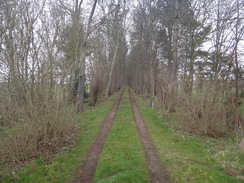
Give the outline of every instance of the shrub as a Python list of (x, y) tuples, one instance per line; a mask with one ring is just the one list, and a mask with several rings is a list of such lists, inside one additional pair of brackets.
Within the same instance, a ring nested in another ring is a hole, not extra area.
[(159, 103), (159, 107), (165, 109), (166, 112), (169, 113), (176, 112), (175, 109), (177, 103), (176, 100), (176, 90), (175, 83), (172, 83), (170, 79), (169, 74), (165, 74), (164, 77), (158, 77), (158, 81), (159, 81), (157, 86), (156, 91)]
[(183, 109), (184, 112), (179, 115), (181, 123), (181, 127), (186, 131), (200, 135), (211, 136), (224, 136), (231, 124), (232, 120), (232, 101), (227, 102), (226, 97), (226, 91), (218, 85), (210, 84), (205, 84), (202, 88), (198, 90), (195, 94), (191, 96), (182, 94), (180, 101), (184, 101)]
[(16, 163), (20, 163), (24, 161), (29, 160), (41, 156), (49, 156), (54, 154), (58, 152), (60, 148), (71, 143), (72, 142), (71, 135), (76, 129), (75, 119), (75, 115), (74, 111), (71, 106), (67, 106), (66, 103), (61, 103), (61, 101), (55, 98), (47, 100), (40, 99), (36, 98), (35, 105), (28, 104), (24, 104), (21, 106), (14, 102), (7, 96), (4, 101), (1, 101), (2, 105), (0, 105), (0, 114), (3, 118), (2, 120), (1, 133), (0, 133), (2, 141), (0, 143), (0, 157), (3, 162)]

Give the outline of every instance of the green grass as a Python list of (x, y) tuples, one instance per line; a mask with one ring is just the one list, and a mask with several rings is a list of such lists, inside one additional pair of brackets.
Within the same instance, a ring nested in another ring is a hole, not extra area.
[(84, 103), (88, 103), (92, 101), (92, 98), (89, 97), (89, 98), (84, 99)]
[[(69, 152), (67, 150), (62, 153), (58, 154), (55, 158), (53, 158), (50, 165), (45, 165), (45, 159), (41, 157), (34, 160), (24, 167), (18, 169), (12, 170), (8, 174), (0, 175), (0, 182), (9, 183), (54, 183), (71, 182), (75, 178), (76, 172), (82, 164), (92, 143), (93, 143), (100, 129), (102, 123), (105, 118), (110, 110), (114, 101), (119, 94), (110, 97), (106, 102), (102, 103), (97, 106), (93, 107), (86, 107), (85, 112), (79, 114), (78, 119), (78, 125), (80, 130), (76, 137), (76, 147), (72, 148)], [(4, 166), (1, 162), (1, 167), (5, 167)]]
[(139, 135), (135, 126), (134, 119), (129, 99), (128, 93), (126, 90), (122, 99), (117, 113), (112, 127), (110, 132), (105, 143), (104, 150), (101, 155), (98, 164), (97, 169), (95, 173), (93, 181), (100, 183), (110, 183), (114, 182), (125, 183), (140, 183), (149, 182), (149, 176), (147, 171), (145, 159), (141, 145)]
[(234, 183), (243, 182), (244, 168), (244, 154), (239, 151), (236, 144), (230, 139), (221, 140), (203, 137), (194, 136), (178, 130), (175, 130), (165, 123), (166, 119), (164, 117), (160, 117), (157, 113), (148, 107), (148, 101), (144, 101), (134, 94), (136, 98), (138, 106), (141, 112), (151, 137), (156, 147), (157, 152), (162, 162), (162, 166), (164, 166), (170, 178), (171, 182), (183, 183), (187, 182), (206, 183)]

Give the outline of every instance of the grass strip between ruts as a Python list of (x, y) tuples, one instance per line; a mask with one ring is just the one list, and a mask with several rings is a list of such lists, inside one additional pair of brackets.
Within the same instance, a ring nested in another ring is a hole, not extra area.
[(149, 182), (149, 175), (146, 166), (146, 162), (141, 144), (139, 135), (136, 128), (134, 121), (133, 113), (131, 107), (129, 99), (128, 91), (125, 91), (119, 107), (112, 127), (110, 131), (104, 146), (104, 149), (100, 157), (98, 164), (97, 169), (94, 176), (94, 182), (101, 183), (109, 183), (113, 182), (126, 183), (142, 183)]

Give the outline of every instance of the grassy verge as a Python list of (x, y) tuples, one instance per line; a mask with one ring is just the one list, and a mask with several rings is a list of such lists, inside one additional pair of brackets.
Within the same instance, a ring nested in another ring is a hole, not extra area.
[(113, 182), (126, 183), (132, 182), (137, 183), (149, 182), (149, 178), (146, 166), (146, 164), (142, 148), (140, 142), (139, 136), (136, 129), (133, 116), (132, 110), (130, 105), (129, 96), (126, 90), (122, 99), (119, 107), (112, 127), (105, 143), (104, 149), (100, 157), (97, 168), (94, 178), (94, 182), (105, 183)]
[(221, 140), (203, 137), (198, 137), (176, 130), (175, 130), (165, 123), (165, 118), (161, 117), (154, 111), (148, 107), (147, 102), (142, 100), (134, 94), (138, 105), (148, 129), (150, 135), (156, 147), (157, 152), (167, 172), (170, 176), (170, 181), (180, 183), (190, 182), (203, 183), (234, 183), (243, 182), (244, 168), (244, 154), (239, 151), (236, 144), (230, 139)]
[(75, 174), (78, 168), (79, 168), (86, 157), (87, 152), (94, 141), (98, 133), (102, 123), (105, 118), (110, 110), (112, 105), (118, 94), (111, 97), (105, 102), (101, 103), (98, 106), (92, 107), (87, 106), (85, 112), (79, 114), (78, 119), (78, 125), (80, 129), (76, 137), (76, 146), (69, 150), (65, 150), (54, 158), (47, 164), (44, 158), (39, 158), (31, 162), (27, 165), (25, 167), (13, 170), (7, 174), (0, 175), (0, 182), (9, 183), (46, 183), (54, 183), (71, 182), (75, 178)]

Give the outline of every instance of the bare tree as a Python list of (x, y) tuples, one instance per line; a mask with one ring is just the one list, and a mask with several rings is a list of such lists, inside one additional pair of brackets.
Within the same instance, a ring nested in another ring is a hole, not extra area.
[[(105, 92), (105, 97), (108, 97), (110, 92), (111, 92), (111, 88), (114, 84), (113, 85), (113, 80), (115, 77), (115, 71), (116, 67), (119, 68), (119, 61), (124, 62), (126, 61), (124, 60), (120, 60), (120, 56), (124, 56), (122, 55), (127, 53), (123, 53), (123, 49), (124, 44), (123, 42), (123, 38), (125, 38), (125, 27), (127, 11), (126, 8), (126, 2), (118, 1), (117, 4), (112, 3), (111, 5), (115, 6), (115, 10), (113, 13), (114, 16), (108, 21), (108, 28), (107, 33), (111, 49), (111, 63), (109, 71), (108, 81)], [(115, 82), (120, 83), (120, 80)]]
[(94, 0), (94, 1), (91, 12), (90, 13), (88, 21), (86, 30), (84, 32), (84, 36), (82, 45), (81, 50), (81, 52), (79, 60), (79, 68), (78, 85), (77, 102), (77, 112), (83, 110), (84, 93), (85, 87), (85, 62), (86, 52), (87, 46), (86, 48), (88, 38), (91, 32), (91, 26), (92, 20), (95, 10), (97, 4), (97, 0)]

